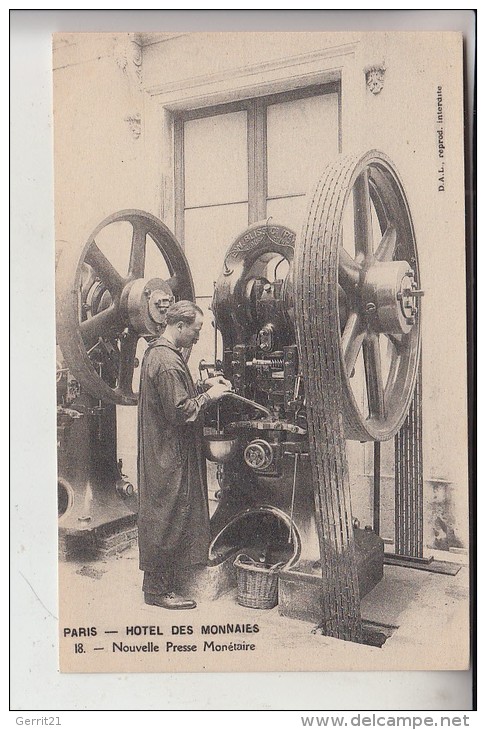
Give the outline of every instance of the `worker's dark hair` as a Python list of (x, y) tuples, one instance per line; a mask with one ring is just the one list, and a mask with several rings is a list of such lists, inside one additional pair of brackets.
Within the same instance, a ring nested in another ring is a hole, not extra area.
[(166, 315), (166, 321), (167, 325), (174, 325), (178, 322), (183, 322), (188, 325), (194, 323), (197, 313), (203, 315), (203, 311), (193, 302), (188, 300), (181, 300), (170, 305), (167, 310)]

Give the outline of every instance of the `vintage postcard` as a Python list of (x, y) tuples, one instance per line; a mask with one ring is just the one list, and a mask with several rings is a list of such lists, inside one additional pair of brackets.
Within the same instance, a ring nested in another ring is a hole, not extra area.
[(53, 36), (56, 252), (59, 581), (59, 643), (61, 672), (194, 672), (430, 670), (469, 669), (469, 536), (464, 155), (462, 34), (450, 32), (192, 32), (138, 33), (60, 33)]

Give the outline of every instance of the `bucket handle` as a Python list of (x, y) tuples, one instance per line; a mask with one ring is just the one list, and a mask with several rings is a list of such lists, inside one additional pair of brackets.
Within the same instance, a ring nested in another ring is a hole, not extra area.
[(235, 558), (233, 565), (236, 567), (244, 567), (249, 565), (252, 567), (258, 567), (267, 572), (276, 572), (282, 568), (285, 565), (286, 561), (282, 561), (277, 563), (272, 566), (268, 567), (264, 567), (260, 562), (255, 560), (246, 554), (242, 553)]

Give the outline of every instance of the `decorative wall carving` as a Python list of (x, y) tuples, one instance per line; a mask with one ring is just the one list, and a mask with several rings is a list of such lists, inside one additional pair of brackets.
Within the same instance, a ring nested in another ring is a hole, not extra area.
[(129, 33), (118, 36), (115, 45), (114, 54), (116, 63), (125, 76), (127, 81), (129, 94), (133, 110), (123, 118), (127, 123), (134, 139), (138, 139), (141, 134), (141, 111), (139, 111), (142, 105), (142, 44), (141, 35), (134, 33)]
[(364, 69), (366, 80), (366, 85), (370, 92), (376, 95), (380, 93), (384, 86), (384, 79), (386, 68), (384, 64), (375, 64)]
[(138, 139), (141, 134), (141, 114), (137, 112), (137, 113), (133, 114), (129, 114), (124, 117), (124, 121), (128, 123), (131, 133), (134, 139)]

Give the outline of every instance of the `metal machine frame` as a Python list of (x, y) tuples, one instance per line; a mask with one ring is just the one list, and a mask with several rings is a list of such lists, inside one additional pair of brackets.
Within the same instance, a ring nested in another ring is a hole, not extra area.
[[(357, 641), (363, 639), (358, 602), (383, 576), (384, 551), (379, 532), (379, 442), (395, 438), (397, 457), (396, 501), (397, 553), (422, 560), (422, 495), (420, 369), (420, 279), (415, 234), (404, 189), (393, 163), (379, 151), (339, 158), (326, 169), (312, 196), (301, 238), (284, 225), (268, 220), (252, 225), (229, 246), (215, 290), (212, 309), (223, 343), (222, 361), (201, 364), (201, 372), (221, 369), (234, 385), (234, 392), (206, 415), (207, 458), (218, 463), (219, 503), (210, 523), (213, 536), (208, 570), (230, 564), (241, 549), (266, 564), (282, 563), (280, 611), (290, 616), (321, 621), (323, 633)], [(195, 298), (189, 266), (176, 240), (164, 224), (142, 211), (128, 210), (106, 218), (80, 247), (62, 254), (58, 272), (58, 340), (66, 366), (60, 367), (59, 390), (60, 447), (61, 533), (75, 540), (87, 535), (98, 545), (100, 536), (116, 545), (116, 527), (135, 524), (136, 506), (132, 486), (124, 479), (116, 459), (115, 404), (134, 405), (138, 401), (132, 387), (138, 339), (155, 337), (163, 329), (165, 312), (171, 301)], [(375, 441), (374, 524), (362, 530), (353, 517), (344, 440)], [(96, 237), (103, 228), (122, 221), (132, 226), (132, 240), (127, 275), (123, 277), (96, 245)], [(153, 238), (171, 274), (167, 279), (145, 277), (146, 236)], [(352, 384), (360, 351), (363, 357), (366, 398), (360, 401)], [(383, 341), (390, 356), (385, 373), (382, 364)], [(286, 261), (287, 272), (281, 276), (278, 269)]]

